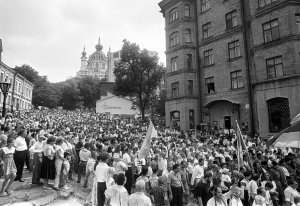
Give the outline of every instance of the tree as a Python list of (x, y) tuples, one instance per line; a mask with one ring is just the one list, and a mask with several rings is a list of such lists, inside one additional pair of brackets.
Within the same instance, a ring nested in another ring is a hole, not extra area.
[(64, 109), (70, 110), (74, 110), (82, 106), (82, 97), (80, 96), (80, 92), (78, 88), (78, 83), (76, 80), (72, 79), (71, 80), (67, 80), (67, 81), (63, 83), (62, 92), (62, 98), (61, 103)]
[(57, 107), (60, 101), (61, 97), (61, 96), (55, 85), (49, 82), (47, 78), (47, 76), (40, 76), (39, 73), (30, 66), (25, 64), (21, 66), (16, 66), (15, 69), (16, 73), (21, 75), (27, 79), (29, 81), (34, 84), (34, 86), (32, 94), (32, 104), (35, 106), (43, 106), (51, 108), (53, 108)]
[(145, 112), (149, 109), (150, 105), (150, 101), (151, 97), (155, 94), (163, 76), (164, 72), (163, 67), (158, 64), (158, 56), (149, 56), (149, 51), (145, 49), (141, 51), (137, 44), (124, 40), (121, 52), (121, 60), (116, 66), (114, 70), (115, 78), (116, 76), (115, 82), (114, 93), (115, 95), (124, 97), (126, 96), (130, 97), (133, 102), (133, 108), (138, 107), (142, 115), (142, 119), (145, 120)]
[(78, 86), (78, 88), (80, 92), (80, 96), (82, 96), (83, 106), (89, 108), (89, 109), (97, 107), (96, 106), (96, 102), (100, 97), (100, 80), (98, 79), (93, 78), (89, 77), (84, 77), (86, 78), (79, 79)]

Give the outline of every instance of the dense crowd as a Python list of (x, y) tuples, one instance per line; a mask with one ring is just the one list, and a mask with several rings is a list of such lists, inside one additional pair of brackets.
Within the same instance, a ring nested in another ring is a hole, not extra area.
[(300, 165), (299, 152), (290, 148), (267, 148), (264, 142), (258, 137), (251, 138), (244, 135), (245, 144), (247, 148), (243, 151), (243, 163), (238, 163), (236, 147), (237, 143), (236, 135), (232, 131), (218, 132), (211, 134), (192, 131), (186, 132), (173, 131), (162, 127), (158, 118), (154, 117), (152, 120), (158, 132), (158, 136), (151, 139), (151, 148), (148, 157), (138, 157), (139, 151), (146, 136), (147, 124), (139, 120), (127, 119), (118, 117), (112, 118), (107, 115), (87, 112), (56, 110), (32, 110), (32, 111), (8, 115), (1, 129), (0, 142), (0, 175), (4, 179), (0, 192), (0, 197), (12, 194), (12, 181), (24, 181), (22, 177), (25, 166), (32, 175), (32, 184), (41, 185), (44, 189), (69, 190), (69, 181), (76, 181), (85, 188), (91, 187), (91, 192), (86, 201), (93, 205), (130, 205), (178, 205), (191, 204), (203, 206), (238, 206), (259, 205), (263, 206), (292, 205), (300, 205), (300, 196), (298, 184), (300, 180)]

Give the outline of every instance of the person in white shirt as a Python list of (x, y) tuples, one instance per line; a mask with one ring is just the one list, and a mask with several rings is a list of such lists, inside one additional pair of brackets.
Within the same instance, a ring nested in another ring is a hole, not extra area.
[(290, 205), (294, 204), (294, 201), (295, 197), (300, 197), (300, 193), (297, 190), (298, 185), (297, 181), (293, 179), (290, 179), (286, 182), (288, 183), (288, 187), (284, 190), (284, 194), (285, 198), (286, 206), (292, 206)]
[(89, 150), (89, 145), (90, 144), (86, 143), (84, 144), (84, 148), (81, 149), (79, 153), (79, 158), (80, 160), (78, 170), (78, 178), (77, 183), (81, 183), (81, 174), (84, 173), (85, 173), (87, 162), (90, 157), (91, 159), (91, 152)]
[(33, 155), (34, 159), (33, 160), (33, 171), (32, 180), (32, 184), (44, 184), (40, 182), (41, 165), (42, 161), (42, 155), (44, 144), (43, 139), (44, 141), (44, 136), (42, 135), (38, 135), (38, 141), (31, 146), (29, 150)]
[(126, 170), (125, 174), (126, 178), (126, 182), (125, 185), (124, 185), (129, 194), (131, 194), (132, 182), (133, 176), (132, 165), (131, 158), (129, 154), (130, 154), (128, 149), (126, 146), (125, 149), (123, 151), (123, 159), (126, 164), (128, 169)]
[(127, 165), (126, 164), (123, 160), (122, 158), (121, 160), (119, 153), (115, 153), (113, 159), (114, 157), (113, 167), (115, 168), (116, 172), (116, 174), (122, 173), (125, 174), (125, 173), (128, 169)]
[(62, 147), (63, 139), (59, 138), (56, 140), (55, 153), (55, 164), (56, 172), (54, 184), (54, 188), (57, 189), (58, 189), (60, 181), (61, 173), (61, 169), (63, 165), (64, 157), (64, 151)]
[(191, 179), (191, 183), (192, 187), (193, 185), (198, 183), (204, 175), (204, 158), (200, 158), (199, 160), (199, 164), (196, 165), (193, 169), (193, 171)]
[(128, 206), (152, 206), (151, 199), (144, 194), (145, 188), (145, 182), (142, 180), (138, 180), (135, 185), (136, 187), (136, 192), (130, 195), (129, 198), (128, 202)]
[(105, 194), (106, 198), (105, 203), (106, 206), (109, 202), (109, 205), (120, 206), (128, 206), (128, 200), (129, 196), (127, 191), (125, 187), (124, 186), (126, 179), (125, 175), (122, 173), (118, 173), (115, 178), (116, 180), (116, 184), (111, 187), (106, 189)]
[(167, 167), (167, 163), (166, 154), (163, 152), (162, 152), (158, 159), (158, 164), (159, 174), (161, 174)]
[(107, 189), (106, 182), (108, 178), (108, 172), (109, 166), (107, 165), (108, 157), (109, 159), (109, 154), (106, 152), (102, 152), (100, 155), (100, 161), (96, 168), (95, 174), (97, 179), (97, 195), (98, 205), (100, 206), (104, 206), (105, 198), (105, 190)]
[(25, 160), (27, 152), (27, 146), (25, 138), (27, 134), (27, 130), (23, 129), (18, 132), (18, 136), (15, 141), (15, 148), (14, 159), (17, 169), (17, 174), (15, 180), (16, 181), (24, 182), (24, 180), (22, 180), (22, 177)]

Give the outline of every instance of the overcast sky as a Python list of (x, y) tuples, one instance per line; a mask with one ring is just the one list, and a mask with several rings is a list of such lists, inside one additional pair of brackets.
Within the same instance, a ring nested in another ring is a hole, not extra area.
[(40, 75), (46, 75), (51, 82), (57, 82), (66, 80), (67, 78), (76, 76), (76, 72), (80, 69), (80, 58), (84, 45), (88, 55), (95, 51), (95, 46), (100, 35), (104, 53), (107, 54), (110, 45), (112, 51), (116, 51), (121, 49), (123, 38), (139, 44), (141, 48), (159, 52), (160, 61), (165, 64), (165, 53), (164, 19), (160, 11), (158, 4), (159, 0), (0, 0), (0, 37), (3, 43), (2, 61), (10, 67), (20, 66), (24, 64), (28, 64), (38, 71)]

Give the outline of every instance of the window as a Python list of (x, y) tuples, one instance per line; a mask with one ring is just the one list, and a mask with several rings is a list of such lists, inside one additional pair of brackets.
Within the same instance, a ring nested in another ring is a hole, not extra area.
[(172, 84), (172, 97), (175, 98), (179, 96), (179, 83), (177, 82), (173, 83)]
[(12, 84), (13, 80), (12, 76), (10, 79), (10, 83)]
[(263, 7), (277, 1), (278, 0), (258, 0), (259, 6), (259, 7)]
[(229, 55), (229, 59), (233, 59), (241, 56), (240, 49), (240, 45), (239, 40), (232, 42), (228, 44)]
[(7, 74), (4, 81), (7, 82), (8, 82), (8, 78), (9, 78)]
[(227, 14), (226, 15), (226, 28), (229, 29), (234, 27), (238, 25), (237, 22), (237, 14), (236, 10), (235, 10)]
[(193, 95), (193, 80), (188, 80), (188, 94), (189, 96)]
[(180, 33), (176, 32), (170, 35), (170, 47), (171, 47), (175, 46), (179, 44), (179, 34)]
[(187, 70), (192, 70), (192, 54), (187, 54)]
[(208, 38), (208, 37), (212, 36), (212, 32), (211, 23), (212, 22), (207, 23), (202, 26), (203, 38), (204, 39)]
[(212, 50), (204, 51), (204, 66), (208, 66), (213, 64), (214, 63), (213, 60), (213, 50), (211, 49)]
[(190, 5), (186, 4), (185, 7), (185, 11), (184, 16), (186, 17), (190, 17)]
[(176, 7), (175, 9), (171, 10), (170, 13), (169, 18), (169, 22), (172, 22), (178, 19), (178, 12)]
[(300, 34), (300, 14), (296, 14), (295, 16), (296, 18), (296, 22), (297, 34)]
[(1, 73), (0, 80), (2, 83), (4, 80), (4, 75), (5, 74)]
[(190, 29), (186, 29), (185, 32), (185, 42), (189, 43), (192, 42), (191, 35), (191, 30)]
[(272, 58), (266, 60), (267, 73), (268, 79), (278, 78), (279, 77), (283, 76), (283, 68), (282, 57), (281, 56)]
[(214, 77), (210, 77), (205, 79), (205, 83), (207, 87), (207, 92), (208, 94), (215, 93), (215, 92)]
[(239, 71), (232, 72), (230, 73), (231, 79), (231, 89), (233, 89), (242, 88), (243, 86), (242, 72), (241, 70)]
[(178, 70), (177, 65), (177, 63), (178, 57), (173, 57), (175, 58), (171, 58), (171, 72), (177, 71)]
[(269, 122), (269, 126), (270, 132), (275, 133), (279, 132), (284, 129), (288, 127), (290, 124), (290, 115), (289, 100), (286, 98), (276, 98), (268, 100), (268, 110)]
[(201, 12), (208, 11), (206, 10), (210, 9), (210, 0), (200, 0), (201, 4)]
[(279, 39), (280, 37), (279, 32), (279, 28), (278, 19), (274, 19), (276, 20), (273, 20), (264, 24), (263, 25), (263, 29), (264, 41), (265, 43), (268, 42)]

